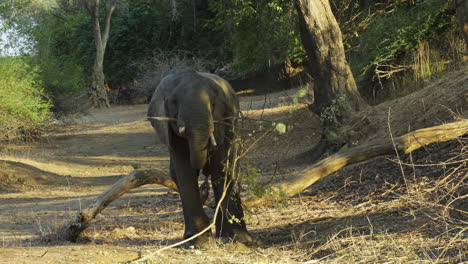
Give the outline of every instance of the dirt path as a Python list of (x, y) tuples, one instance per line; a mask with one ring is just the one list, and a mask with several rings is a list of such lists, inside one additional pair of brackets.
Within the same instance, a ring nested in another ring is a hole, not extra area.
[[(55, 125), (41, 141), (27, 144), (11, 144), (0, 148), (0, 244), (0, 263), (112, 263), (129, 261), (182, 238), (183, 222), (178, 194), (157, 185), (148, 185), (134, 190), (115, 201), (98, 216), (76, 244), (42, 241), (43, 237), (74, 217), (79, 209), (88, 203), (120, 177), (131, 171), (134, 164), (164, 167), (168, 166), (167, 148), (159, 144), (150, 124), (145, 120), (147, 105), (117, 106), (111, 109), (97, 110), (72, 125)], [(352, 168), (339, 180), (324, 181), (321, 188), (327, 192), (312, 188), (307, 194), (290, 200), (287, 208), (260, 208), (248, 212), (249, 228), (256, 237), (264, 241), (268, 247), (254, 250), (227, 245), (208, 251), (173, 249), (153, 259), (153, 263), (185, 263), (188, 257), (195, 263), (294, 263), (325, 257), (343, 259), (340, 263), (356, 263), (363, 254), (361, 248), (353, 248), (353, 244), (373, 248), (367, 263), (379, 262), (376, 253), (390, 249), (399, 252), (399, 240), (419, 245), (410, 227), (420, 228), (425, 218), (414, 220), (406, 214), (400, 214), (402, 203), (394, 199), (385, 199), (373, 204), (370, 192), (375, 192), (388, 183), (390, 178), (378, 181), (376, 175), (400, 173), (398, 166), (383, 159), (377, 162)], [(262, 96), (242, 97), (241, 104), (245, 116), (254, 119), (265, 119), (272, 122), (245, 121), (248, 129), (246, 145), (252, 143), (276, 122), (284, 122), (289, 129), (286, 135), (272, 133), (260, 140), (245, 161), (263, 175), (265, 181), (285, 177), (301, 169), (301, 164), (289, 164), (319, 140), (319, 120), (302, 105), (293, 103), (296, 90)], [(449, 85), (440, 84), (439, 95), (427, 90), (400, 100), (413, 107), (404, 109), (393, 102), (394, 115), (423, 112), (424, 117), (417, 126), (439, 122), (434, 102), (429, 108), (427, 101), (421, 100), (414, 104), (415, 98), (434, 100), (445, 92), (449, 95), (441, 104), (463, 104), (467, 74), (457, 73), (456, 78), (449, 78)], [(380, 244), (364, 245), (361, 238), (369, 235), (369, 226), (374, 232), (389, 236), (389, 243), (380, 249)], [(354, 239), (351, 243), (333, 240), (333, 236), (351, 226), (357, 226), (357, 233), (351, 230), (343, 237)], [(379, 122), (385, 122), (385, 110), (390, 105), (382, 104), (378, 113), (368, 113)], [(359, 180), (365, 187), (348, 188)], [(396, 125), (396, 129), (407, 130), (407, 124)], [(348, 251), (342, 258), (333, 252)], [(359, 193), (367, 199), (354, 199)], [(394, 225), (387, 228), (389, 218)], [(446, 241), (436, 236), (438, 243)], [(403, 259), (393, 263), (406, 263)], [(398, 177), (392, 176), (395, 185)], [(213, 209), (207, 208), (209, 214)]]
[[(73, 217), (82, 206), (88, 203), (119, 178), (132, 170), (132, 165), (145, 165), (161, 167), (168, 167), (168, 156), (166, 147), (158, 143), (150, 123), (145, 121), (147, 105), (116, 106), (111, 109), (96, 110), (89, 116), (77, 120), (77, 124), (54, 127), (43, 140), (34, 143), (10, 145), (3, 149), (0, 154), (0, 220), (0, 237), (4, 247), (14, 247), (8, 249), (4, 248), (0, 254), (0, 263), (17, 263), (19, 256), (26, 263), (50, 261), (60, 263), (69, 263), (74, 260), (88, 258), (94, 263), (110, 260), (111, 262), (135, 259), (139, 250), (136, 246), (125, 249), (118, 245), (101, 245), (97, 248), (86, 244), (72, 245), (62, 245), (57, 248), (44, 247), (36, 238), (47, 234)], [(128, 240), (127, 244), (141, 245), (166, 243), (178, 240), (182, 235), (183, 222), (177, 194), (157, 185), (149, 185), (135, 190), (116, 201), (99, 216), (86, 234), (88, 240), (120, 244), (121, 239)], [(247, 115), (257, 118), (292, 109), (290, 105), (295, 91), (288, 91), (269, 95), (243, 98), (241, 105)]]

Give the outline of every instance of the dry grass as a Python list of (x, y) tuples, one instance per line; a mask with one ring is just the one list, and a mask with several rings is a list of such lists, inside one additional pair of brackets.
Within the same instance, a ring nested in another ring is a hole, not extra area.
[[(248, 226), (254, 237), (266, 243), (264, 248), (246, 248), (238, 244), (224, 243), (210, 250), (171, 249), (152, 256), (146, 263), (299, 263), (460, 263), (467, 260), (466, 251), (468, 247), (466, 201), (468, 182), (466, 164), (467, 156), (466, 139), (432, 145), (396, 159), (395, 156), (382, 157), (346, 168), (313, 185), (300, 195), (289, 199), (287, 206), (252, 208), (246, 210)], [(116, 107), (112, 111), (102, 110), (87, 118), (89, 123), (70, 126), (52, 131), (47, 141), (34, 144), (12, 145), (2, 152), (2, 159), (11, 158), (22, 163), (16, 171), (4, 169), (8, 178), (1, 178), (6, 190), (0, 195), (0, 263), (125, 263), (155, 252), (166, 245), (179, 241), (183, 233), (183, 218), (179, 199), (176, 193), (155, 185), (143, 186), (118, 199), (95, 218), (78, 243), (52, 242), (44, 240), (54, 229), (71, 220), (82, 205), (88, 203), (123, 174), (127, 174), (134, 162), (155, 165), (167, 165), (167, 154), (161, 146), (153, 144), (155, 139), (150, 127), (135, 121), (144, 118), (144, 106), (138, 107)], [(305, 108), (289, 112), (272, 110), (279, 104), (270, 104), (271, 111), (249, 111), (251, 118), (262, 118), (293, 125), (286, 135), (270, 134), (247, 157), (253, 166), (259, 168), (267, 180), (279, 180), (292, 174), (307, 164), (307, 159), (297, 159), (298, 155), (317, 140), (313, 133), (319, 134), (317, 117), (310, 118)], [(458, 94), (463, 87), (456, 86), (465, 78), (460, 76), (452, 79), (447, 89)], [(424, 117), (435, 119), (446, 120), (439, 112), (424, 111)], [(408, 129), (407, 123), (392, 122), (392, 129), (403, 131)], [(260, 99), (250, 103), (243, 97), (243, 105), (265, 105)], [(288, 109), (288, 99), (284, 99), (279, 109)], [(15, 180), (30, 177), (22, 186)], [(406, 115), (404, 111), (393, 111), (394, 115)], [(394, 102), (391, 109), (403, 108)], [(420, 99), (426, 98), (425, 92), (416, 96)], [(206, 207), (207, 214), (212, 215), (213, 209)], [(407, 104), (411, 98), (398, 100)], [(17, 188), (15, 193), (11, 190), (13, 182)], [(252, 133), (252, 138), (262, 133)], [(63, 181), (54, 185), (54, 180)]]
[[(413, 155), (407, 155), (400, 160), (392, 161), (382, 159), (346, 169), (341, 175), (359, 172), (366, 173), (368, 168), (380, 163), (385, 169), (372, 173), (379, 178), (364, 178), (355, 174), (349, 176), (341, 181), (330, 181), (314, 188), (323, 189), (317, 194), (329, 202), (335, 201), (343, 214), (340, 219), (333, 213), (331, 217), (327, 216), (317, 223), (301, 223), (305, 230), (309, 229), (328, 237), (307, 242), (314, 245), (308, 249), (308, 259), (318, 260), (322, 263), (461, 263), (467, 260), (468, 233), (467, 229), (468, 209), (467, 194), (468, 172), (466, 166), (467, 156), (466, 139), (443, 144), (442, 149), (432, 146), (425, 150), (418, 151)], [(439, 159), (423, 164), (411, 162), (415, 155), (419, 159)], [(366, 188), (356, 186), (371, 185), (377, 179), (381, 186)], [(446, 155), (444, 158), (431, 153), (437, 149)], [(390, 173), (398, 173), (399, 169), (404, 173), (391, 177)], [(330, 184), (341, 185), (338, 189), (328, 185)], [(330, 222), (334, 222), (334, 226), (329, 226)], [(381, 162), (388, 162), (383, 166)]]

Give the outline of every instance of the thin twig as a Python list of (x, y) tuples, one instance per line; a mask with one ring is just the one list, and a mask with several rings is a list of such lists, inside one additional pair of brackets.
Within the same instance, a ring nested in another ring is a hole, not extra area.
[[(389, 133), (394, 149), (398, 160), (398, 161), (402, 162), (401, 161), (398, 151), (393, 135), (391, 128), (390, 115), (391, 117), (391, 111), (390, 106), (388, 110), (387, 122)], [(406, 182), (406, 178), (403, 167), (400, 163), (400, 166), (399, 166), (404, 180), (405, 182), (406, 187), (408, 187), (407, 183)]]

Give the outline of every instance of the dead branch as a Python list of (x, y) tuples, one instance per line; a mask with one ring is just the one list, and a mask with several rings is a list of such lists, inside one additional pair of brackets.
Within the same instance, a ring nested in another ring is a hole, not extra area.
[(170, 177), (167, 170), (157, 169), (135, 169), (127, 175), (119, 180), (100, 195), (86, 208), (79, 213), (73, 221), (66, 225), (57, 233), (60, 239), (71, 241), (76, 241), (81, 232), (86, 228), (91, 220), (108, 205), (113, 201), (129, 191), (140, 186), (148, 184), (159, 184), (174, 190), (177, 191), (177, 187), (174, 181)]
[[(468, 118), (457, 122), (417, 130), (393, 139), (375, 140), (359, 146), (342, 150), (308, 167), (289, 179), (273, 185), (270, 194), (262, 197), (250, 196), (246, 198), (244, 204), (248, 206), (255, 206), (266, 202), (277, 201), (286, 196), (291, 197), (301, 192), (319, 180), (346, 166), (380, 156), (398, 153), (403, 154), (409, 153), (421, 147), (434, 143), (447, 141), (467, 134), (468, 130)], [(88, 225), (91, 220), (110, 203), (130, 190), (146, 184), (159, 184), (177, 191), (176, 185), (168, 175), (167, 170), (157, 169), (135, 169), (126, 176), (121, 179), (99, 196), (86, 208), (79, 212), (75, 220), (65, 226), (58, 232), (60, 239), (75, 241), (79, 235)]]
[(467, 134), (468, 130), (468, 119), (464, 119), (460, 121), (433, 127), (416, 130), (402, 136), (393, 139), (375, 140), (359, 146), (342, 150), (308, 167), (289, 179), (273, 185), (271, 192), (268, 196), (259, 197), (248, 197), (244, 204), (248, 206), (252, 206), (270, 201), (278, 201), (285, 197), (291, 197), (301, 192), (319, 180), (340, 169), (349, 165), (370, 159), (375, 157), (397, 153), (402, 154), (407, 154), (421, 147), (434, 143), (447, 141)]

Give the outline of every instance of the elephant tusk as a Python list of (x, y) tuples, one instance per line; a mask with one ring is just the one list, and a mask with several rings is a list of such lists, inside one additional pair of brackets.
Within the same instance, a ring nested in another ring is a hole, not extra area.
[(179, 134), (184, 134), (186, 130), (186, 127), (184, 126), (179, 126)]
[(213, 134), (211, 134), (210, 137), (210, 141), (212, 146), (217, 146), (217, 144), (215, 138)]

